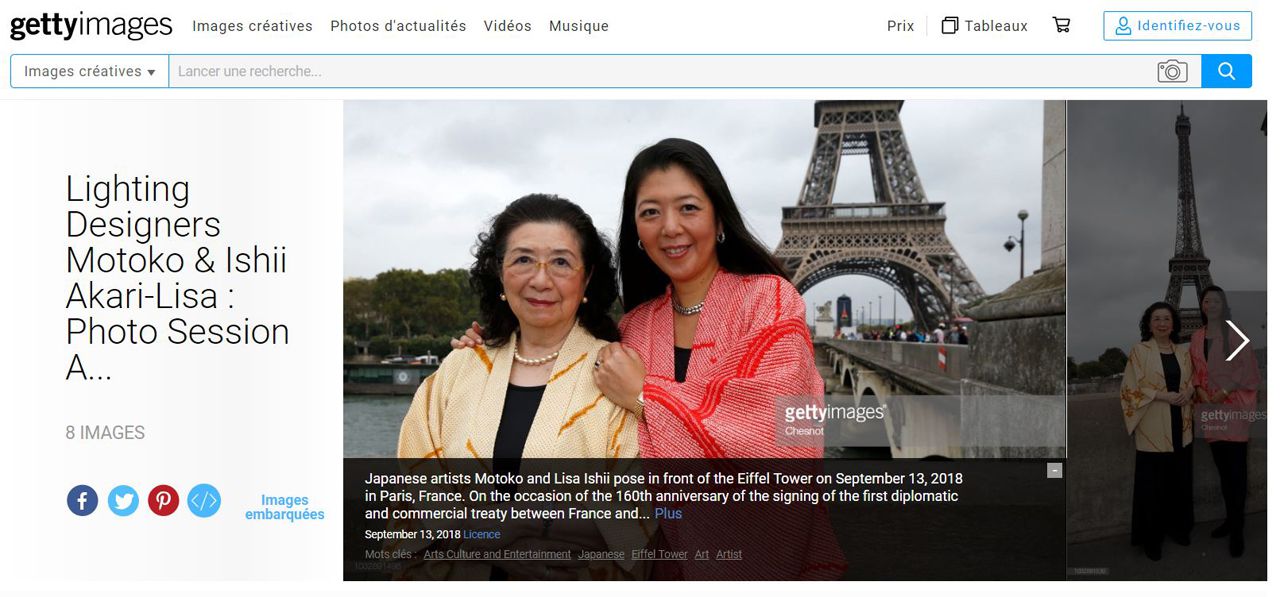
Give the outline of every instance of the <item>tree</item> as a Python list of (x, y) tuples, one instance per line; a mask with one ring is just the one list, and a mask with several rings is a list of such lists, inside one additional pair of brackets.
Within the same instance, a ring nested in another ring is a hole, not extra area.
[(478, 301), (470, 288), (468, 272), (460, 269), (446, 269), (428, 275), (428, 293), (423, 298), (423, 306), (425, 333), (435, 335), (455, 335), (468, 326), (471, 321), (478, 318)]
[(1086, 378), (1097, 378), (1106, 377), (1108, 374), (1106, 369), (1096, 361), (1089, 361), (1080, 364), (1078, 370), (1081, 377)]
[(455, 336), (467, 327), (471, 321), (479, 319), (479, 302), (471, 288), (469, 273), (462, 269), (447, 269), (428, 274), (418, 270), (393, 269), (379, 274), (374, 279), (354, 278), (344, 281), (343, 325), (345, 334), (361, 340), (370, 340), (384, 334), (406, 339), (422, 336)]
[(1107, 349), (1098, 357), (1097, 361), (1106, 371), (1105, 375), (1112, 375), (1122, 373), (1127, 366), (1128, 358), (1124, 351), (1118, 348), (1112, 347)]
[(375, 310), (373, 301), (374, 287), (374, 281), (366, 278), (354, 278), (343, 281), (343, 300), (344, 328), (346, 333), (357, 337), (362, 340), (367, 340), (371, 337), (370, 332), (370, 324), (378, 320), (380, 314)]
[(424, 318), (422, 299), (429, 295), (429, 285), (427, 275), (420, 270), (392, 269), (377, 275), (374, 280), (373, 301), (376, 308), (391, 322), (403, 329), (405, 338), (411, 337), (414, 332), (414, 323)]

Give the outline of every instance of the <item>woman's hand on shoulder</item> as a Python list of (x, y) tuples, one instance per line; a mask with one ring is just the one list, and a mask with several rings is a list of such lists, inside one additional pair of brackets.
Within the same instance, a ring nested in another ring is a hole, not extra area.
[(643, 391), (644, 381), (647, 370), (641, 357), (636, 351), (618, 342), (613, 342), (602, 348), (598, 354), (593, 375), (596, 384), (609, 400), (618, 406), (639, 415), (640, 404), (637, 399)]
[(464, 332), (461, 337), (451, 339), (450, 344), (453, 349), (469, 349), (483, 344), (482, 329), (478, 322), (473, 321), (471, 327)]

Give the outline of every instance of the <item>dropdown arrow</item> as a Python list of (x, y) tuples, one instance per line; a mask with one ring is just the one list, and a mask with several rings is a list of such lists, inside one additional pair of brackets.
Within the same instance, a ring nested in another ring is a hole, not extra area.
[(155, 71), (154, 69), (148, 69), (148, 71), (147, 71), (149, 75), (154, 75)]

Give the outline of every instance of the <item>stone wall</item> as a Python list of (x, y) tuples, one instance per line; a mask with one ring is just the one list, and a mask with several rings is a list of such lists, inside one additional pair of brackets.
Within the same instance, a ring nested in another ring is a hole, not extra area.
[(1038, 272), (967, 310), (977, 321), (970, 326), (969, 378), (1034, 395), (1063, 395), (1065, 390), (1066, 361), (1065, 314), (1065, 267), (1061, 266)]
[[(1117, 394), (1072, 395), (1069, 399), (1068, 457), (1064, 475), (1067, 483), (1068, 541), (1074, 543), (1130, 533), (1135, 452), (1132, 439), (1125, 431)], [(1197, 521), (1221, 520), (1225, 517), (1217, 471), (1206, 443), (1198, 438), (1194, 444), (1194, 510)], [(1266, 464), (1265, 439), (1258, 439), (1256, 431), (1248, 453), (1248, 492), (1245, 512), (1257, 512), (1266, 510)], [(1259, 410), (1265, 410), (1266, 395), (1259, 393)]]

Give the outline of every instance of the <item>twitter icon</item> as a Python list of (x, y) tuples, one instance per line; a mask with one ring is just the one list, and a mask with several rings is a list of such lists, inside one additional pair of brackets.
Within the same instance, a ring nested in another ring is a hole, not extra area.
[(110, 509), (115, 514), (123, 517), (133, 514), (137, 507), (139, 501), (137, 492), (131, 487), (127, 485), (120, 485), (111, 490), (107, 496), (107, 502)]

